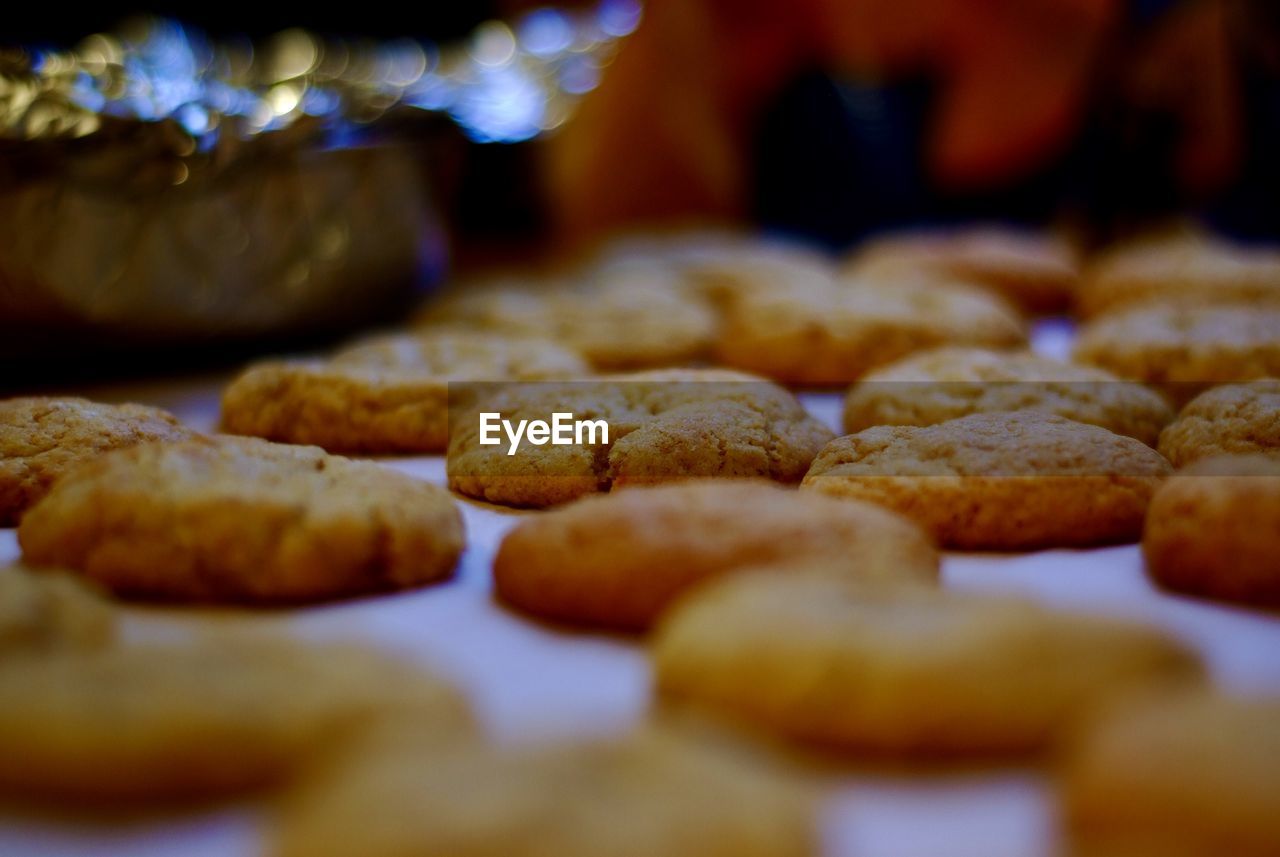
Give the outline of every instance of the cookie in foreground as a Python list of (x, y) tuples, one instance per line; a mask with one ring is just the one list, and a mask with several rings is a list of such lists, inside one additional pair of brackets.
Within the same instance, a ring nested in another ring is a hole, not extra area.
[(177, 443), (146, 444), (102, 455), (63, 480), (26, 515), (17, 533), (25, 561), (34, 566), (53, 566), (75, 571), (121, 596), (161, 600), (263, 604), (317, 601), (422, 585), (450, 577), (463, 546), (463, 523), (451, 497), (444, 489), (373, 464), (328, 455), (318, 448), (285, 445), (249, 438), (217, 437)]
[(927, 536), (917, 525), (880, 507), (790, 491), (757, 481), (702, 480), (677, 485), (628, 489), (608, 496), (589, 498), (520, 522), (503, 540), (493, 564), (496, 593), (504, 602), (533, 615), (561, 622), (632, 631), (647, 629), (675, 599), (706, 581), (761, 562), (819, 556), (828, 559), (832, 572), (869, 583), (931, 585), (937, 580), (939, 559)]
[(781, 574), (764, 569), (707, 585), (676, 606), (659, 625), (652, 642), (657, 690), (666, 701), (694, 706), (763, 732), (816, 748), (849, 753), (930, 758), (1028, 753), (1046, 749), (1087, 709), (1110, 695), (1152, 681), (1200, 679), (1201, 668), (1196, 655), (1160, 631), (1129, 622), (1055, 612), (1012, 598), (961, 594), (920, 587), (875, 588), (824, 572)]
[(878, 427), (833, 440), (815, 460), (800, 489), (882, 504), (920, 523), (944, 547), (968, 550), (1026, 550), (1135, 541), (1140, 537), (1147, 504), (1160, 480), (1172, 470), (1157, 452), (1139, 441), (1093, 426), (1033, 411), (976, 414), (926, 427)]
[(157, 408), (135, 404), (112, 405), (71, 397), (27, 397), (0, 400), (0, 526), (15, 526), (24, 512), (47, 493), (56, 480), (79, 464), (104, 452), (150, 441), (186, 439), (195, 436), (194, 432), (182, 426), (172, 414)]
[(70, 575), (54, 571), (35, 571), (14, 565), (0, 570), (0, 657), (13, 653), (50, 652), (66, 650), (90, 650), (105, 647), (116, 637), (116, 616), (112, 605), (95, 590)]

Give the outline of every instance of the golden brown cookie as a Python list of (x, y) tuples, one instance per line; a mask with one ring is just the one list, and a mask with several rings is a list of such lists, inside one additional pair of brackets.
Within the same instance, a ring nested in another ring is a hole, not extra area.
[(1200, 307), (1152, 304), (1143, 304), (1102, 316), (1081, 328), (1074, 355), (1077, 361), (1102, 367), (1120, 376), (1162, 386), (1177, 402), (1185, 402), (1209, 386), (1280, 376), (1280, 306), (1218, 305)]
[(869, 373), (849, 391), (844, 408), (844, 430), (851, 434), (879, 425), (903, 425), (926, 426), (975, 413), (1036, 410), (1099, 426), (1154, 446), (1163, 427), (1173, 419), (1173, 411), (1160, 394), (1139, 384), (1124, 381), (1104, 370), (1067, 363), (1026, 352), (999, 352), (981, 349), (945, 348), (918, 353)]
[(1200, 232), (1183, 232), (1146, 237), (1121, 244), (1102, 254), (1088, 266), (1078, 294), (1077, 308), (1082, 316), (1091, 317), (1144, 304), (1199, 306), (1225, 302), (1231, 303), (1280, 305), (1280, 249), (1273, 247), (1247, 247)]
[(871, 239), (857, 248), (846, 263), (846, 270), (851, 274), (869, 279), (901, 280), (904, 276), (952, 279), (988, 288), (1027, 310), (1034, 312), (1051, 312), (1063, 310), (1070, 305), (1080, 278), (1080, 262), (1078, 254), (1068, 241), (1048, 234), (994, 226), (979, 226), (970, 228), (888, 234)]
[(743, 574), (706, 586), (678, 604), (658, 626), (653, 644), (656, 684), (665, 700), (693, 705), (797, 742), (840, 750), (928, 756), (1012, 753), (1044, 749), (1087, 708), (1109, 695), (1155, 679), (1198, 679), (1201, 669), (1194, 654), (1158, 631), (1123, 621), (1057, 613), (1015, 599), (953, 594), (921, 587), (875, 588), (830, 575)]
[(775, 289), (745, 295), (727, 308), (717, 352), (723, 364), (789, 383), (813, 385), (837, 385), (854, 381), (870, 370), (920, 350), (949, 345), (1001, 348), (1021, 346), (1027, 341), (1023, 323), (1015, 311), (998, 298), (978, 288), (958, 285), (940, 285), (912, 280), (884, 283), (861, 280), (830, 281), (815, 279), (779, 283)]
[(1280, 853), (1280, 813), (1276, 813), (1280, 792), (1280, 697), (1227, 697), (1208, 692), (1166, 691), (1139, 694), (1108, 706), (1084, 727), (1065, 755), (1062, 778), (1072, 855), (1091, 857), (1268, 857)]
[(193, 643), (112, 648), (97, 652), (0, 659), (0, 790), (32, 798), (92, 801), (157, 801), (226, 795), (281, 781), (334, 744), (383, 717), (406, 716), (431, 724), (444, 737), (469, 733), (470, 717), (466, 704), (450, 686), (407, 665), (362, 650), (331, 645), (305, 648), (277, 641), (210, 639)]
[(78, 464), (103, 452), (153, 440), (178, 440), (192, 437), (195, 433), (183, 427), (174, 416), (160, 409), (135, 404), (113, 405), (76, 398), (30, 397), (0, 400), (0, 526), (15, 526), (24, 511), (42, 497), (58, 477)]
[(495, 588), (499, 598), (523, 611), (551, 620), (634, 631), (646, 629), (671, 602), (691, 587), (744, 566), (797, 557), (826, 556), (849, 577), (865, 581), (933, 583), (938, 573), (938, 556), (926, 536), (917, 526), (879, 507), (789, 491), (760, 482), (715, 480), (627, 490), (605, 497), (593, 497), (521, 522), (503, 540), (494, 563)]
[[(832, 432), (808, 414), (789, 391), (759, 378), (725, 370), (661, 370), (608, 377), (589, 382), (503, 385), (477, 388), (467, 397), (470, 404), (456, 413), (448, 454), (449, 485), (469, 497), (515, 506), (548, 506), (629, 484), (653, 483), (700, 477), (759, 477), (786, 483), (798, 482)], [(552, 422), (555, 413), (570, 414), (574, 420), (604, 421), (608, 427), (607, 443), (603, 431), (574, 433), (575, 442), (565, 445), (523, 443), (514, 449), (504, 434), (499, 444), (483, 445), (481, 416), (494, 413), (517, 427), (521, 420)]]
[(1137, 440), (1097, 427), (1042, 413), (1027, 411), (972, 415), (927, 427), (879, 427), (833, 440), (814, 461), (801, 489), (879, 503), (918, 521), (942, 546), (970, 550), (1026, 550), (1059, 546), (1081, 546), (1138, 540), (1149, 497), (1171, 468), (1159, 454)]
[(25, 516), (17, 534), (26, 561), (36, 566), (59, 566), (76, 571), (123, 596), (179, 600), (266, 603), (315, 601), (426, 584), (449, 577), (463, 546), (462, 520), (445, 490), (375, 464), (330, 456), (315, 447), (287, 446), (249, 438), (220, 437), (172, 444), (149, 444), (105, 454), (67, 476)]
[(1169, 589), (1213, 598), (1250, 603), (1280, 605), (1280, 459), (1257, 456), (1221, 456), (1199, 460), (1168, 479), (1152, 497), (1143, 537), (1143, 550), (1150, 577)]
[(93, 590), (68, 575), (54, 572), (36, 572), (16, 565), (0, 569), (0, 655), (21, 652), (95, 649), (109, 644), (115, 638), (116, 620), (112, 607)]
[(804, 857), (817, 853), (816, 813), (805, 791), (736, 757), (664, 735), (646, 734), (604, 742), (558, 745), (502, 751), (470, 747), (442, 753), (435, 745), (391, 744), (349, 756), (323, 772), (286, 804), (272, 853), (276, 857), (402, 857), (406, 855), (446, 855), (456, 857)]
[(433, 330), (416, 334), (386, 335), (353, 344), (326, 360), (268, 361), (251, 366), (225, 389), (222, 402), (222, 425), (227, 432), (298, 444), (314, 444), (331, 451), (375, 453), (444, 451), (448, 441), (449, 384), (459, 382), (521, 380), (576, 377), (590, 374), (587, 365), (577, 354), (547, 339), (463, 330)]
[(710, 350), (718, 323), (715, 315), (706, 303), (694, 295), (678, 277), (655, 265), (639, 269), (628, 266), (618, 270), (589, 272), (581, 277), (544, 281), (534, 279), (471, 284), (442, 295), (427, 304), (417, 318), (419, 324), (462, 326), (493, 332), (544, 337), (563, 344), (582, 354), (596, 369), (612, 371), (676, 365), (703, 358)]
[(1216, 387), (1196, 397), (1179, 412), (1176, 420), (1160, 434), (1159, 450), (1177, 468), (1202, 458), (1225, 454), (1265, 455), (1280, 458), (1280, 380), (1268, 379), (1241, 384)]

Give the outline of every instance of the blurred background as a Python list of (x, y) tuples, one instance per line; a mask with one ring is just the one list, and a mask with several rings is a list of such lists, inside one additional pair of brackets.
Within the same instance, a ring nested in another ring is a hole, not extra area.
[(25, 373), (86, 371), (83, 354), (150, 355), (156, 346), (222, 359), (298, 337), (303, 341), (394, 317), (441, 280), (496, 266), (534, 265), (580, 253), (619, 232), (663, 225), (728, 225), (807, 239), (836, 252), (884, 230), (988, 220), (1052, 228), (1091, 248), (1168, 219), (1194, 217), (1240, 240), (1274, 241), (1280, 232), (1280, 5), (1267, 0), (623, 0), (555, 5), (519, 2), (378, 6), (141, 4), (68, 10), (52, 4), (21, 4), (4, 15), (0, 69), (0, 352)]

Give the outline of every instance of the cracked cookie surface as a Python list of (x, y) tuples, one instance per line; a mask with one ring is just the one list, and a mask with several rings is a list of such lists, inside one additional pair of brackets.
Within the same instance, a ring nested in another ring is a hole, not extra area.
[(1200, 459), (1225, 454), (1260, 454), (1280, 459), (1280, 380), (1268, 379), (1243, 384), (1219, 386), (1201, 394), (1186, 405), (1179, 413), (1176, 420), (1160, 434), (1159, 449), (1176, 468)]

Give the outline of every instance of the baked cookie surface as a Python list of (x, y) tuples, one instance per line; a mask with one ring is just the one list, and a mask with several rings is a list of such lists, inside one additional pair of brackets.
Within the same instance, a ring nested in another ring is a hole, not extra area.
[(114, 405), (89, 401), (81, 398), (26, 397), (0, 401), (0, 526), (15, 526), (24, 511), (45, 495), (57, 478), (80, 463), (106, 451), (155, 440), (179, 440), (194, 436), (194, 432), (182, 426), (172, 414), (157, 408), (135, 404)]
[[(469, 497), (515, 506), (550, 506), (616, 487), (703, 477), (759, 477), (786, 483), (798, 482), (819, 450), (833, 436), (829, 429), (810, 416), (789, 391), (756, 377), (728, 370), (665, 370), (609, 376), (587, 382), (507, 385), (495, 388), (478, 388), (453, 425), (447, 461), (450, 487)], [(524, 446), (511, 456), (509, 443), (482, 445), (480, 414), (488, 412), (516, 424), (523, 420), (551, 422), (555, 413), (568, 413), (579, 419), (602, 420), (608, 424), (608, 444), (599, 433), (593, 443), (584, 432), (582, 444)]]
[(1280, 380), (1270, 379), (1216, 387), (1196, 397), (1179, 412), (1176, 420), (1160, 434), (1159, 450), (1177, 468), (1202, 458), (1225, 454), (1248, 455), (1264, 455), (1280, 458)]
[(398, 857), (409, 854), (433, 854), (466, 857), (807, 857), (817, 849), (814, 811), (805, 794), (790, 784), (739, 759), (660, 734), (645, 734), (604, 742), (499, 751), (472, 747), (445, 754), (432, 748), (420, 753), (411, 745), (361, 753), (323, 773), (323, 779), (308, 785), (286, 808), (272, 854), (276, 857)]
[(705, 480), (676, 485), (628, 489), (608, 496), (587, 498), (520, 523), (504, 539), (494, 561), (494, 578), (497, 597), (522, 611), (550, 620), (632, 631), (645, 630), (677, 597), (706, 580), (766, 561), (815, 556), (830, 557), (833, 569), (867, 583), (934, 583), (938, 573), (938, 555), (923, 532), (912, 523), (879, 507), (798, 493), (756, 481)]
[(443, 735), (469, 733), (472, 724), (466, 703), (449, 685), (410, 666), (360, 649), (334, 645), (302, 647), (271, 640), (208, 639), (192, 643), (119, 647), (94, 652), (0, 659), (0, 789), (30, 798), (108, 802), (177, 800), (228, 795), (284, 780), (312, 758), (380, 717), (406, 715), (434, 725)]
[(0, 657), (16, 652), (48, 652), (64, 650), (92, 650), (109, 644), (115, 638), (116, 622), (114, 608), (94, 591), (69, 575), (53, 572), (34, 572), (18, 565), (0, 569)]
[(250, 367), (227, 387), (222, 398), (222, 423), (225, 431), (285, 442), (317, 445), (334, 452), (443, 452), (448, 442), (449, 383), (454, 382), (529, 380), (585, 376), (590, 370), (578, 354), (547, 339), (460, 330), (438, 330), (409, 334), (381, 336), (350, 345), (326, 360), (267, 361)]
[(1073, 356), (1077, 361), (1102, 367), (1122, 377), (1160, 385), (1178, 402), (1185, 402), (1209, 386), (1280, 376), (1280, 306), (1253, 306), (1245, 304), (1225, 304), (1199, 307), (1155, 304), (1138, 306), (1099, 317), (1081, 328)]
[(879, 427), (833, 440), (814, 461), (800, 489), (880, 503), (918, 522), (943, 546), (960, 549), (1025, 550), (1059, 546), (1081, 546), (1138, 540), (1150, 496), (1171, 467), (1160, 455), (1139, 441), (1097, 427), (1034, 411), (976, 414), (926, 427)]
[(1080, 277), (1080, 261), (1077, 253), (1068, 242), (1047, 234), (990, 226), (980, 226), (966, 229), (944, 229), (932, 232), (892, 233), (870, 239), (855, 250), (846, 263), (847, 273), (870, 279), (896, 279), (913, 275), (956, 279), (989, 289), (1031, 312), (1059, 311), (1071, 305)]
[(1062, 779), (1072, 854), (1108, 857), (1265, 857), (1280, 853), (1280, 819), (1275, 810), (1280, 788), (1280, 697), (1238, 698), (1206, 692), (1150, 692), (1110, 705), (1085, 727), (1064, 756)]
[(1173, 411), (1160, 394), (1140, 384), (1123, 381), (1105, 370), (1058, 361), (1026, 352), (999, 352), (981, 349), (945, 348), (918, 353), (869, 373), (848, 392), (843, 413), (844, 430), (851, 434), (879, 425), (931, 425), (975, 413), (1030, 410), (1054, 414), (1080, 422), (1097, 425), (1155, 446), (1161, 429), (1173, 419)]
[(1156, 630), (1122, 621), (1058, 613), (1010, 598), (957, 594), (917, 587), (873, 589), (830, 575), (745, 574), (707, 585), (676, 606), (658, 626), (653, 645), (657, 691), (667, 700), (705, 709), (737, 722), (804, 744), (846, 751), (931, 756), (1016, 753), (1041, 750), (1058, 738), (1089, 705), (1143, 681), (1200, 678), (1200, 665), (1191, 652)]
[(718, 346), (718, 359), (726, 365), (789, 383), (813, 385), (836, 385), (851, 382), (875, 368), (920, 350), (952, 344), (999, 348), (1015, 347), (1026, 344), (1024, 325), (1017, 313), (1000, 299), (976, 287), (909, 280), (881, 283), (864, 280), (814, 280), (781, 285), (775, 289), (746, 295), (727, 308)]
[(1202, 459), (1179, 471), (1158, 489), (1150, 503), (1142, 544), (1149, 575), (1159, 584), (1175, 591), (1232, 601), (1280, 606), (1280, 459), (1260, 456), (1221, 456)]
[(379, 466), (328, 455), (318, 448), (275, 444), (251, 438), (217, 437), (179, 443), (143, 445), (102, 455), (62, 481), (25, 516), (17, 534), (25, 560), (32, 565), (66, 567), (123, 596), (168, 600), (273, 603), (316, 601), (420, 585), (450, 577), (463, 545), (463, 523), (450, 495), (441, 488)]

